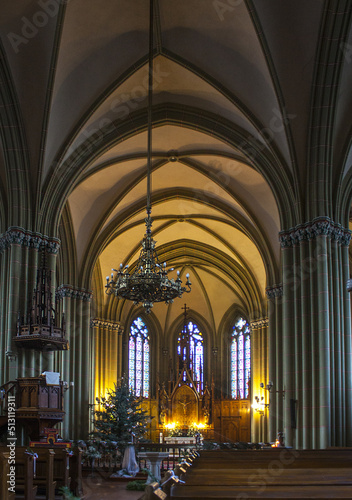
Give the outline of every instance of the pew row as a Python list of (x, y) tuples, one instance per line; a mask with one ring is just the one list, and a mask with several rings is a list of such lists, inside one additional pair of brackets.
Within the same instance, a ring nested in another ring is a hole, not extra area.
[[(37, 448), (16, 447), (15, 452), (15, 468), (16, 494), (21, 495), (26, 499), (31, 500), (35, 499), (36, 494), (44, 494), (47, 500), (54, 500), (56, 491), (63, 486), (69, 487), (74, 495), (79, 496), (82, 494), (82, 476), (81, 451), (76, 451), (73, 453), (66, 449), (62, 449), (58, 448), (52, 449), (36, 447)], [(2, 468), (0, 490), (2, 494), (1, 499), (8, 500), (14, 500), (11, 496), (6, 497), (6, 475), (5, 470), (8, 466), (7, 457), (7, 451), (6, 447), (0, 447), (0, 455), (1, 459), (0, 463)]]
[(256, 499), (261, 498), (270, 499), (302, 498), (329, 499), (352, 498), (352, 449), (316, 450), (294, 450), (280, 449), (278, 450), (258, 450), (234, 451), (230, 450), (200, 452), (200, 457), (194, 460), (191, 466), (184, 468), (181, 477), (186, 484), (174, 484), (170, 490), (170, 497), (186, 500), (197, 499)]
[[(33, 483), (37, 488), (37, 493), (44, 493), (46, 500), (54, 500), (55, 494), (56, 483), (53, 478), (54, 474), (54, 451), (50, 449), (39, 450), (38, 457), (33, 459)], [(18, 447), (16, 449), (16, 493), (24, 490), (24, 464), (25, 458), (28, 454), (26, 448)]]
[(10, 473), (10, 452), (4, 452), (0, 454), (0, 476), (1, 480), (0, 489), (0, 498), (3, 500), (14, 500), (16, 494), (8, 489), (12, 487), (9, 482), (11, 476)]

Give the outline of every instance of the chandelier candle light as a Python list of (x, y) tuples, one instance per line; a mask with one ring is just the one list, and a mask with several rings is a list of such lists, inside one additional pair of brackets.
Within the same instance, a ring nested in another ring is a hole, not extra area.
[(180, 278), (180, 273), (178, 270), (176, 280), (168, 278), (167, 274), (175, 268), (166, 269), (166, 261), (161, 266), (155, 247), (155, 242), (152, 237), (151, 198), (151, 175), (152, 113), (153, 77), (153, 24), (154, 20), (153, 9), (153, 0), (150, 0), (149, 57), (148, 100), (148, 132), (147, 155), (147, 205), (146, 209), (147, 215), (145, 219), (146, 228), (146, 232), (142, 242), (142, 247), (138, 261), (135, 269), (130, 273), (127, 264), (125, 267), (121, 263), (119, 270), (111, 269), (118, 273), (114, 279), (114, 272), (106, 278), (107, 282), (105, 286), (107, 295), (114, 294), (118, 297), (133, 301), (136, 305), (142, 302), (147, 314), (149, 314), (154, 302), (164, 302), (168, 304), (173, 302), (174, 298), (181, 297), (184, 292), (190, 293), (191, 289), (191, 283), (189, 279), (189, 274), (186, 275), (187, 280), (184, 287)]

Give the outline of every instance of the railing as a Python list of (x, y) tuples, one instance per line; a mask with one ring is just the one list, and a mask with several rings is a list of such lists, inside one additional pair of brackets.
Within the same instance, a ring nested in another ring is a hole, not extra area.
[[(138, 456), (138, 452), (154, 451), (157, 452), (168, 452), (170, 456), (162, 461), (161, 470), (164, 471), (175, 468), (175, 467), (185, 456), (189, 454), (192, 449), (197, 449), (197, 445), (192, 443), (188, 444), (179, 444), (157, 443), (139, 443), (136, 447), (136, 453)], [(138, 461), (140, 468), (147, 468), (146, 460), (142, 459)]]
[[(144, 459), (138, 459), (138, 452), (154, 451), (157, 452), (169, 452), (169, 457), (163, 460), (161, 466), (161, 471), (165, 471), (170, 469), (174, 469), (177, 464), (192, 450), (198, 447), (194, 444), (170, 444), (140, 443), (136, 445), (136, 452), (139, 468), (148, 468), (147, 461)], [(84, 459), (83, 464), (85, 468), (94, 468), (112, 471), (120, 470), (122, 463), (122, 457), (113, 458), (108, 454), (100, 458), (90, 459)]]

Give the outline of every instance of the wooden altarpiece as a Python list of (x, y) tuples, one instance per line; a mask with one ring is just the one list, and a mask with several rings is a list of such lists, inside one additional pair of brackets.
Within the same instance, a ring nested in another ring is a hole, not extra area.
[(175, 423), (183, 432), (186, 435), (189, 428), (194, 427), (194, 424), (207, 426), (211, 425), (212, 396), (207, 385), (202, 389), (198, 389), (191, 370), (187, 364), (187, 360), (184, 360), (182, 368), (176, 381), (169, 381), (167, 390), (164, 382), (159, 388), (158, 394), (159, 410), (159, 425), (164, 427), (168, 424)]

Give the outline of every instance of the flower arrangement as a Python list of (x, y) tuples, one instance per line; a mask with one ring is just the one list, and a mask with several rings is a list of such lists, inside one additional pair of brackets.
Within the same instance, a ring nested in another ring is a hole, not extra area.
[(199, 434), (200, 426), (195, 424), (185, 427), (181, 427), (178, 422), (174, 423), (165, 425), (166, 432), (168, 437), (193, 437)]

